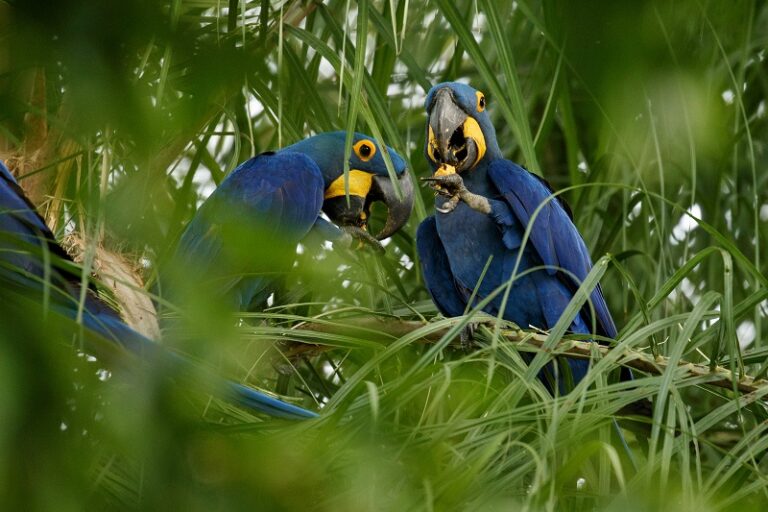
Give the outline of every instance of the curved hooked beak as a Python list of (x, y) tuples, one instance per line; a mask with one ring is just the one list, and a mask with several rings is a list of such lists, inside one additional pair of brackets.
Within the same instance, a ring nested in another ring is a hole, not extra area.
[(427, 149), (429, 157), (437, 164), (448, 164), (456, 168), (456, 172), (460, 173), (475, 166), (484, 156), (486, 148), (485, 140), (479, 125), (475, 119), (470, 116), (455, 103), (451, 89), (446, 87), (437, 91), (431, 105), (428, 122), (428, 142)]
[(375, 201), (381, 201), (386, 207), (388, 211), (385, 224), (381, 231), (374, 236), (380, 241), (391, 236), (406, 224), (410, 216), (413, 205), (413, 186), (407, 170), (397, 180), (403, 199), (398, 199), (393, 181), (389, 177), (379, 176), (374, 177), (371, 189), (366, 202), (366, 215), (368, 215), (371, 203)]
[(413, 186), (407, 170), (397, 179), (403, 197), (398, 199), (393, 182), (386, 176), (376, 176), (363, 171), (351, 170), (349, 174), (349, 201), (345, 193), (344, 175), (333, 182), (326, 192), (323, 209), (333, 222), (343, 226), (353, 225), (366, 229), (370, 213), (370, 208), (373, 202), (379, 201), (383, 203), (387, 209), (387, 217), (384, 226), (380, 232), (375, 235), (375, 239), (382, 240), (391, 236), (406, 224), (410, 215), (413, 204)]

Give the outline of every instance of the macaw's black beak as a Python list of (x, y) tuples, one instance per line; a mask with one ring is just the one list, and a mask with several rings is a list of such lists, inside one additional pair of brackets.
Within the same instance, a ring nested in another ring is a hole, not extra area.
[(366, 201), (365, 212), (368, 217), (371, 203), (375, 201), (380, 201), (385, 205), (388, 211), (384, 227), (375, 236), (379, 241), (391, 236), (407, 223), (413, 207), (413, 185), (407, 170), (397, 179), (402, 197), (398, 198), (393, 181), (389, 177), (377, 176), (373, 178), (372, 185)]
[[(387, 217), (383, 228), (375, 235), (375, 239), (382, 240), (389, 237), (405, 225), (410, 215), (413, 204), (413, 186), (406, 170), (398, 179), (398, 183), (401, 193), (401, 198), (397, 197), (394, 184), (388, 176), (372, 176), (366, 172), (368, 181), (365, 185), (357, 186), (365, 178), (355, 181), (356, 177), (361, 177), (362, 171), (351, 171), (350, 175), (353, 182), (350, 187), (348, 197), (342, 193), (343, 181), (336, 187), (333, 192), (327, 193), (323, 206), (323, 210), (333, 222), (341, 226), (356, 226), (362, 228), (367, 228), (371, 205), (375, 202), (382, 202), (387, 209)], [(343, 180), (343, 176), (338, 179)]]
[(471, 168), (485, 155), (485, 141), (477, 121), (457, 105), (450, 89), (446, 87), (437, 91), (431, 105), (428, 122), (428, 143), (427, 150), (430, 158), (437, 164), (448, 164), (456, 168), (459, 173)]
[(361, 227), (365, 226), (365, 219), (363, 214), (365, 203), (365, 198), (360, 196), (350, 194), (347, 201), (347, 196), (338, 196), (325, 199), (322, 209), (334, 223), (340, 226), (356, 226)]

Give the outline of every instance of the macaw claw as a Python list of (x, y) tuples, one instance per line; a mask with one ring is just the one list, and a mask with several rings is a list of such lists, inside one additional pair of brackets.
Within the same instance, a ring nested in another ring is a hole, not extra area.
[(460, 332), (460, 338), (459, 336), (460, 344), (460, 348), (465, 351), (470, 351), (474, 344), (475, 333), (479, 327), (479, 323), (470, 322), (465, 325)]
[(453, 173), (440, 175), (436, 174), (430, 177), (422, 178), (422, 180), (429, 183), (432, 188), (436, 190), (438, 194), (449, 197), (448, 201), (445, 202), (442, 207), (437, 207), (436, 210), (441, 213), (446, 214), (452, 212), (457, 206), (461, 198), (461, 194), (466, 191), (462, 178), (459, 174)]
[(359, 241), (361, 246), (368, 246), (372, 248), (377, 252), (384, 253), (385, 249), (378, 239), (361, 227), (354, 225), (345, 225), (340, 227), (351, 239)]
[(453, 195), (444, 203), (442, 207), (436, 207), (436, 210), (441, 213), (446, 214), (452, 212), (457, 206), (460, 201), (460, 195)]
[(422, 181), (428, 182), (433, 188), (436, 186), (445, 191), (445, 195), (454, 196), (461, 192), (465, 188), (462, 177), (458, 174), (453, 174), (435, 175), (428, 177), (422, 178)]

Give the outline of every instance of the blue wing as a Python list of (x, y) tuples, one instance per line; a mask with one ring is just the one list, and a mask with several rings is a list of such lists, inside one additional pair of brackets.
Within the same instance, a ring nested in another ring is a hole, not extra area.
[[(566, 205), (558, 198), (548, 200), (536, 216), (530, 236), (530, 241), (550, 274), (555, 275), (570, 289), (575, 291), (590, 271), (592, 263), (588, 250), (580, 234), (571, 219)], [(508, 160), (495, 160), (490, 165), (488, 175), (522, 225), (527, 226), (537, 208), (549, 198), (553, 192), (546, 182), (519, 166)], [(596, 315), (597, 333), (612, 338), (616, 336), (616, 329), (599, 285), (592, 291), (591, 300)], [(585, 318), (592, 319), (591, 311), (588, 304), (584, 308)]]
[(460, 286), (454, 279), (446, 252), (437, 232), (435, 216), (428, 216), (419, 226), (417, 232), (417, 249), (426, 286), (435, 304), (440, 312), (447, 317), (463, 316), (469, 295), (461, 292)]
[[(183, 232), (170, 264), (164, 266), (160, 278), (165, 282), (164, 274), (181, 268), (181, 281), (187, 281), (191, 271), (196, 278), (207, 282), (206, 289), (218, 296), (229, 297), (234, 309), (245, 310), (254, 298), (269, 293), (269, 286), (281, 272), (290, 268), (291, 253), (317, 220), (323, 203), (324, 183), (319, 169), (313, 160), (301, 153), (281, 152), (260, 155), (243, 163), (228, 176), (203, 204)], [(172, 301), (177, 298), (171, 289), (171, 295), (162, 293)], [(174, 283), (166, 283), (163, 292), (167, 292)]]
[[(80, 303), (81, 269), (72, 262), (4, 165), (0, 162), (0, 293), (16, 305), (27, 304), (40, 306), (47, 302), (46, 314), (53, 313), (71, 321), (76, 320), (81, 312), (86, 341), (94, 343), (88, 347), (98, 353), (105, 340), (122, 347), (139, 356), (169, 359), (178, 370), (188, 371), (195, 367), (193, 363), (169, 351), (130, 328), (109, 305), (99, 298), (94, 289), (87, 289), (82, 307)], [(229, 398), (246, 407), (280, 417), (291, 418), (303, 418), (316, 417), (315, 413), (281, 401), (243, 385), (214, 377), (212, 382), (222, 388)]]

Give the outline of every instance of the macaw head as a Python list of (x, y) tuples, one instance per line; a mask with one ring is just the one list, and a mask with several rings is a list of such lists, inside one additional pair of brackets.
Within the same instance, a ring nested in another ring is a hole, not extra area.
[(500, 154), (494, 128), (486, 111), (487, 102), (483, 93), (465, 84), (454, 82), (445, 82), (433, 86), (426, 97), (425, 106), (428, 115), (426, 153), (434, 169), (445, 164), (454, 167), (456, 172), (461, 173), (475, 167), (489, 151), (495, 155)]
[[(345, 181), (344, 173), (346, 132), (338, 131), (317, 134), (284, 149), (299, 151), (313, 159), (319, 167), (324, 179), (325, 187), (323, 210), (333, 222), (342, 225), (355, 225), (366, 228), (372, 203), (378, 201), (382, 202), (388, 210), (386, 222), (381, 231), (375, 235), (377, 239), (382, 240), (392, 235), (406, 223), (410, 215), (413, 203), (413, 187), (403, 159), (393, 148), (386, 146), (382, 147), (369, 135), (354, 133), (352, 150), (349, 159), (349, 172)], [(398, 198), (394, 185), (387, 170), (383, 155), (384, 151), (388, 152), (398, 179), (402, 198)]]

